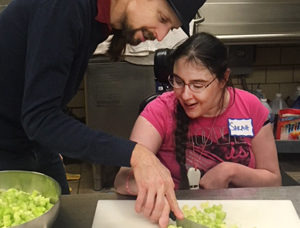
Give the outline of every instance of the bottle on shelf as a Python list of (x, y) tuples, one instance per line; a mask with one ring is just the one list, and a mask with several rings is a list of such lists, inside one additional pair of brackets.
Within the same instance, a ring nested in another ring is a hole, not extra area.
[(261, 88), (257, 88), (253, 91), (251, 92), (260, 99), (265, 98), (265, 96), (262, 89)]
[(271, 104), (272, 111), (274, 114), (278, 114), (278, 112), (279, 110), (287, 108), (287, 105), (285, 101), (283, 100), (282, 95), (281, 93), (276, 93), (276, 95)]
[(296, 109), (300, 109), (300, 86), (297, 86), (297, 89), (293, 97), (292, 96), (293, 105), (292, 103), (292, 108)]
[(282, 95), (281, 93), (276, 93), (275, 97), (272, 102), (271, 105), (272, 112), (271, 116), (271, 120), (273, 123), (274, 129), (273, 127), (274, 133), (274, 134), (276, 133), (279, 110), (287, 108), (287, 105), (285, 101), (283, 100)]
[(268, 109), (269, 113), (268, 119), (269, 118), (272, 122), (271, 117), (272, 113), (272, 109), (268, 103), (266, 98), (261, 98), (260, 100), (263, 105)]

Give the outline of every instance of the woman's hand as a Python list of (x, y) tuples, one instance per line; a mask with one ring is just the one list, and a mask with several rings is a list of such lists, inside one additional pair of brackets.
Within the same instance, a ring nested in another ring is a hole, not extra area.
[(223, 162), (221, 163), (220, 163), (214, 167), (207, 171), (203, 177), (201, 177), (199, 184), (201, 188), (208, 189), (213, 189), (228, 188), (229, 184), (230, 184), (231, 178), (233, 171), (233, 166), (232, 168), (230, 162)]

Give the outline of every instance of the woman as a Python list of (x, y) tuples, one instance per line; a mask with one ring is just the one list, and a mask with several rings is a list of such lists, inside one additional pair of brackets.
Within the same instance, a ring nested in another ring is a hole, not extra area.
[[(163, 94), (147, 105), (136, 121), (131, 136), (131, 140), (141, 143), (156, 154), (161, 161), (171, 172), (176, 189), (198, 188), (211, 189), (234, 187), (275, 186), (281, 185), (281, 179), (276, 148), (271, 125), (268, 119), (268, 111), (255, 96), (247, 92), (230, 86), (230, 70), (227, 65), (227, 50), (220, 40), (208, 33), (200, 33), (191, 37), (179, 46), (171, 55), (173, 67), (173, 71), (169, 77), (169, 81), (174, 90)], [(123, 194), (136, 194), (137, 189), (129, 168), (121, 168), (115, 180), (116, 191)]]

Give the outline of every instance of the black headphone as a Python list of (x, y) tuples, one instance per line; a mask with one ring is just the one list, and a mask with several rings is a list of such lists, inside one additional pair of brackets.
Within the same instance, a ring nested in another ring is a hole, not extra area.
[(172, 73), (173, 67), (171, 64), (171, 58), (170, 58), (173, 51), (173, 49), (170, 49), (167, 48), (163, 49), (158, 49), (155, 51), (154, 58), (154, 72), (155, 78), (158, 82), (163, 83), (168, 83), (168, 76)]

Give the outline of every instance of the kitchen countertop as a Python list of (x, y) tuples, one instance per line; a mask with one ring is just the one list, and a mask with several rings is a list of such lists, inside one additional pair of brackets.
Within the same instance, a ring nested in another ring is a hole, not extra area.
[[(189, 199), (202, 200), (247, 200), (251, 199), (256, 200), (291, 200), (300, 218), (300, 186), (286, 186), (284, 187), (275, 187), (253, 188), (237, 188), (217, 190), (176, 191), (177, 199), (187, 200)], [(65, 195), (61, 195), (61, 203), (58, 217), (53, 225), (56, 228), (64, 228), (68, 227), (77, 228), (87, 228), (92, 226), (94, 215), (98, 200), (110, 199), (108, 200), (136, 199), (133, 197), (120, 195), (113, 193), (93, 193), (89, 194)]]

